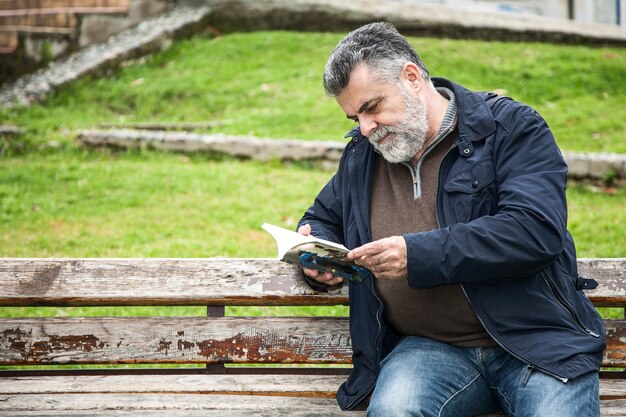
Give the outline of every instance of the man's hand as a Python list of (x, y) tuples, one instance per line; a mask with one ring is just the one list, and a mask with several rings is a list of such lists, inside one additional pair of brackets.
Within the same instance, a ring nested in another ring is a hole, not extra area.
[[(325, 273), (322, 273), (318, 270), (302, 268), (303, 273), (313, 279), (319, 282), (332, 286), (341, 283), (343, 280), (343, 278), (334, 276), (329, 272)], [(305, 235), (309, 235), (311, 231), (311, 227), (309, 224), (305, 224), (298, 229), (298, 233)]]
[(366, 267), (379, 279), (408, 279), (407, 260), (407, 251), (405, 239), (401, 236), (392, 236), (392, 237), (381, 239), (356, 248), (348, 253), (347, 258), (355, 261), (356, 264)]

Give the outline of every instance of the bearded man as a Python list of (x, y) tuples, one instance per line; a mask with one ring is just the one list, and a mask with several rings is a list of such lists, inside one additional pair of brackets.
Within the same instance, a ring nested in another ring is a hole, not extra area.
[[(501, 410), (508, 416), (599, 416), (598, 372), (605, 343), (603, 321), (581, 290), (593, 283), (578, 276), (574, 242), (566, 227), (567, 211), (565, 191), (567, 168), (548, 126), (535, 110), (514, 100), (489, 93), (474, 93), (448, 80), (432, 77), (412, 46), (388, 23), (372, 23), (350, 33), (334, 48), (323, 73), (325, 90), (357, 125), (351, 132), (337, 172), (319, 194), (299, 223), (299, 232), (342, 243), (352, 249), (348, 257), (372, 272), (360, 283), (350, 282), (350, 323), (354, 368), (348, 380), (339, 388), (337, 399), (342, 409), (367, 408), (367, 416), (471, 416)], [(303, 269), (304, 277), (320, 292), (345, 284), (329, 272)]]

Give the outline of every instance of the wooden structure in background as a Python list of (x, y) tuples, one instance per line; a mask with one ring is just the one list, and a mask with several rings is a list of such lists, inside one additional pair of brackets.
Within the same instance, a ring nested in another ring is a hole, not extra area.
[(129, 9), (129, 0), (0, 0), (0, 59), (11, 59), (11, 55), (15, 53), (18, 46), (20, 33), (36, 33), (53, 35), (73, 35), (77, 33), (78, 15), (83, 14), (126, 14)]

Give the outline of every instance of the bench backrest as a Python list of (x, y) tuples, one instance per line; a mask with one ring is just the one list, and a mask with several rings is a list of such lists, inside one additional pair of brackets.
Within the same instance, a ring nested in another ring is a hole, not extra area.
[[(316, 293), (304, 283), (294, 267), (275, 260), (259, 259), (16, 259), (0, 259), (0, 307), (48, 306), (176, 306), (197, 305), (208, 306), (209, 317), (46, 317), (6, 317), (16, 312), (9, 308), (0, 320), (0, 365), (99, 364), (212, 364), (235, 363), (310, 364), (350, 364), (351, 349), (347, 317), (218, 317), (224, 306), (302, 306), (347, 305), (348, 299), (347, 288), (337, 294)], [(596, 279), (600, 286), (586, 292), (596, 306), (622, 308), (620, 319), (607, 320), (607, 349), (604, 356), (604, 366), (626, 368), (626, 323), (623, 319), (623, 309), (626, 304), (626, 259), (579, 259), (579, 271), (582, 276)]]

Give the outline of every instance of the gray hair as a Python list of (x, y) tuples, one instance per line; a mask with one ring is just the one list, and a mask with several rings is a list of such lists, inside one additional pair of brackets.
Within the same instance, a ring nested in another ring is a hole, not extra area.
[(361, 63), (365, 63), (381, 79), (392, 82), (399, 80), (400, 73), (407, 61), (417, 65), (423, 78), (429, 82), (430, 78), (428, 70), (413, 47), (409, 43), (391, 24), (384, 22), (378, 22), (363, 26), (351, 32), (340, 41), (331, 54), (326, 65), (323, 78), (324, 87), (328, 95), (337, 96), (348, 85), (352, 71)]

